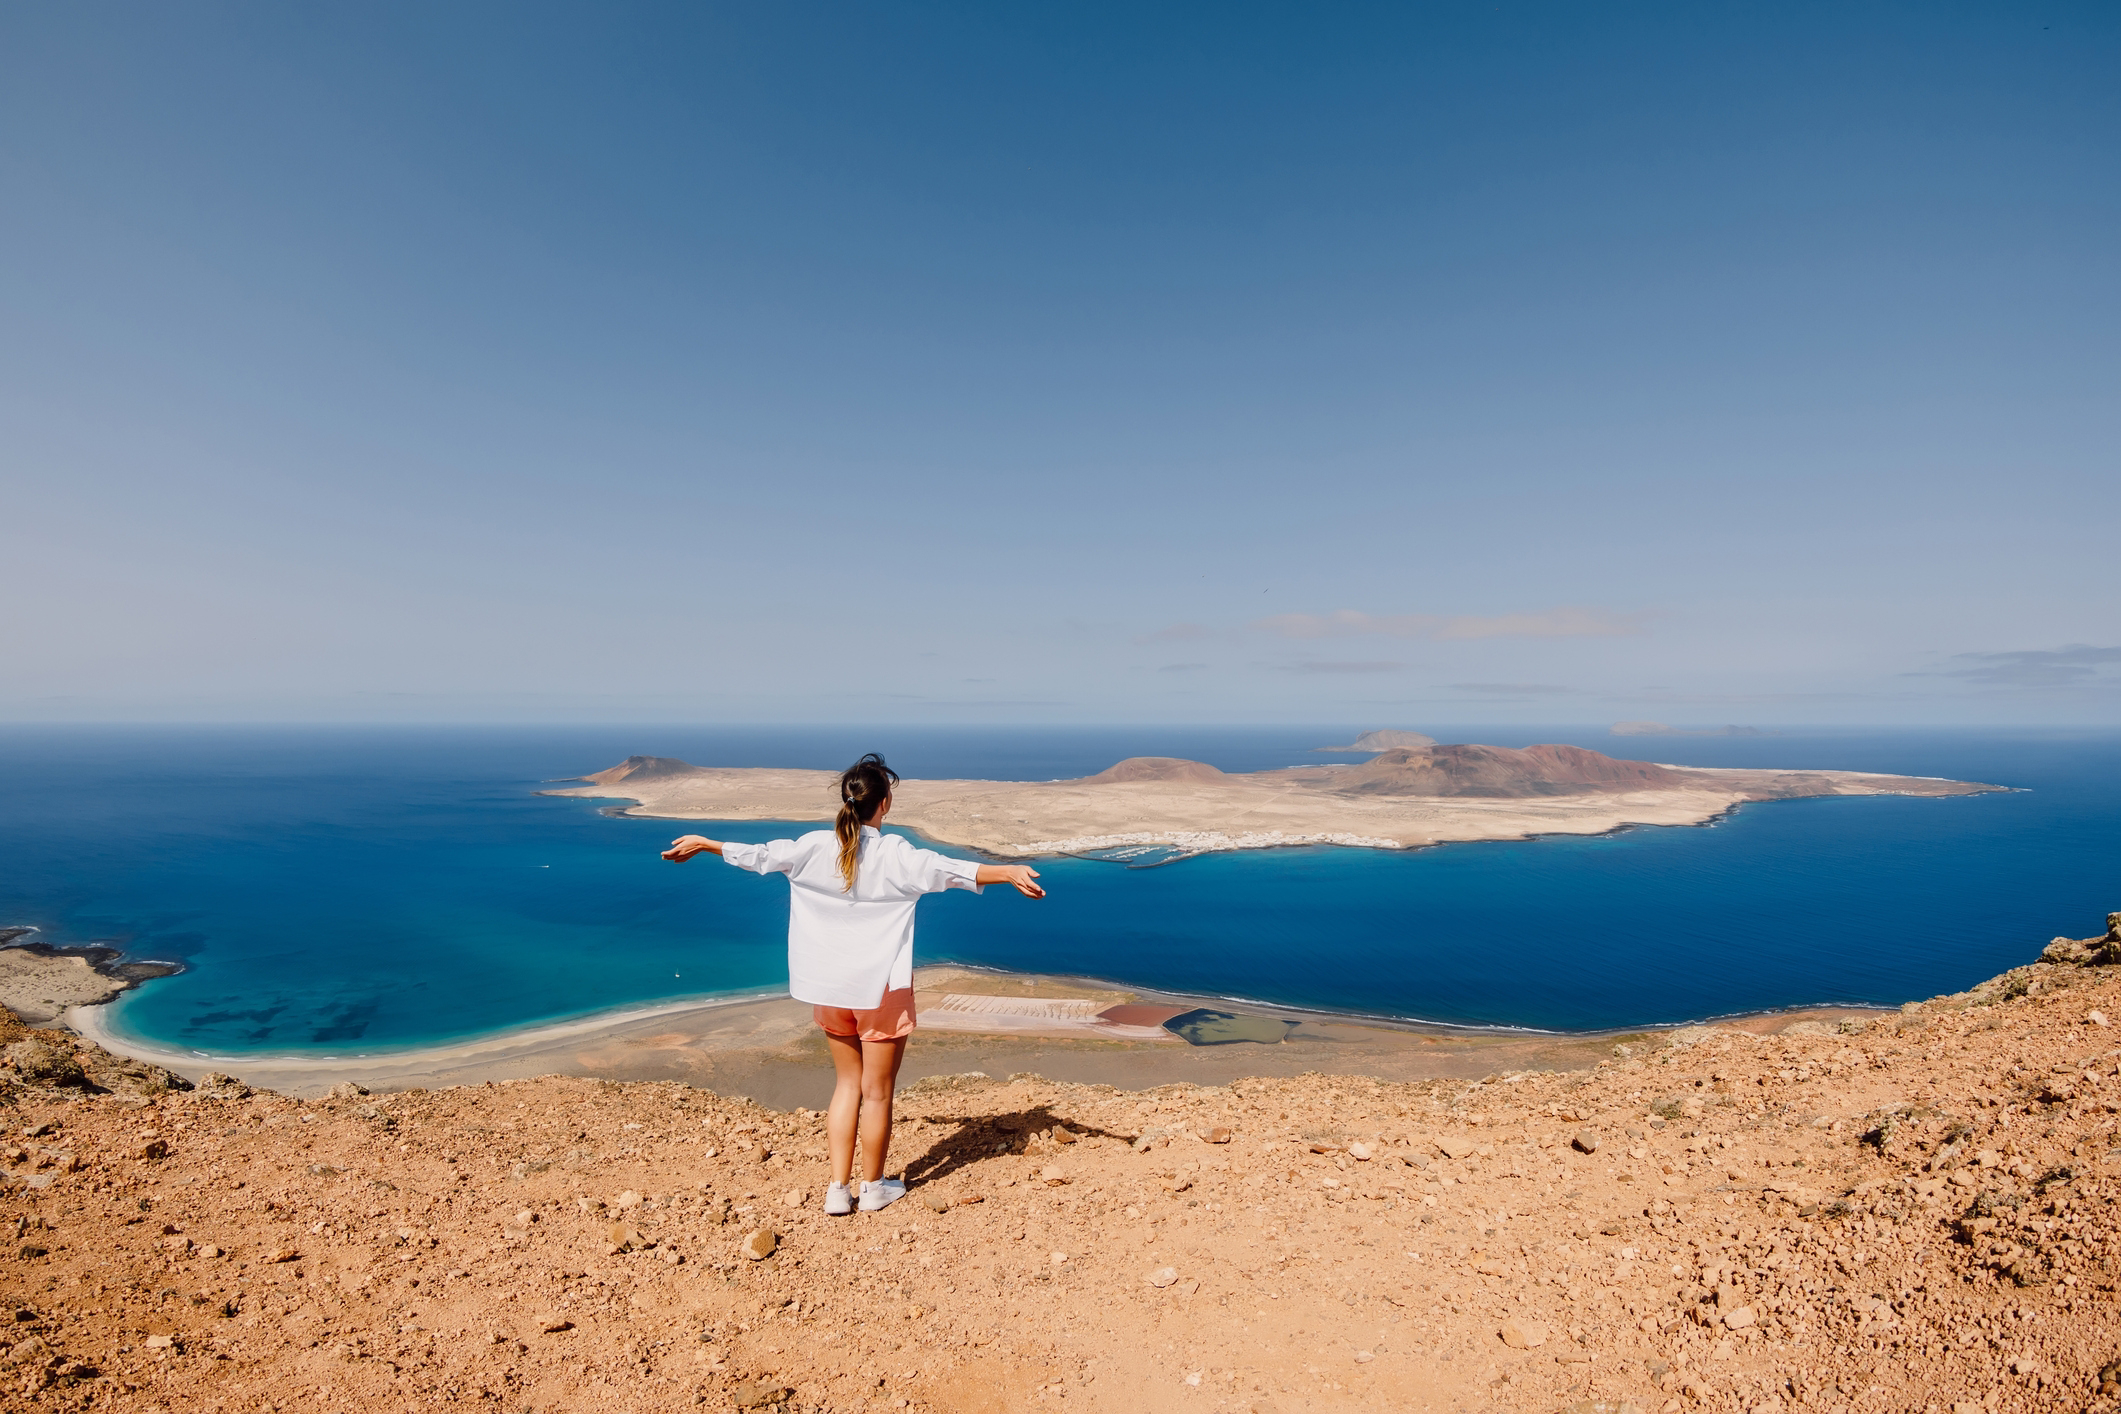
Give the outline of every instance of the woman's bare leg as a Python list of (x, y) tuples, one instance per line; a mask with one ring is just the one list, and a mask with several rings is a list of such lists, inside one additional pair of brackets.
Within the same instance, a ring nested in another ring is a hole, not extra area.
[(864, 1044), (852, 1036), (838, 1036), (827, 1032), (826, 1037), (835, 1071), (835, 1089), (827, 1113), (828, 1143), (833, 1184), (848, 1183), (852, 1168), (858, 1116), (864, 1096)]
[[(882, 1177), (891, 1140), (896, 1079), (908, 1038), (900, 1037), (892, 1040), (860, 1042), (860, 1071), (859, 1076), (862, 1146), (863, 1180), (872, 1182)], [(837, 1091), (834, 1102), (835, 1112), (839, 1102)]]

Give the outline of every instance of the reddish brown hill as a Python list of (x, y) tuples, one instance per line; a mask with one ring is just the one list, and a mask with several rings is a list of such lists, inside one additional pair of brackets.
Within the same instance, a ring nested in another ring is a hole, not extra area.
[(1225, 779), (1225, 773), (1207, 764), (1178, 758), (1152, 757), (1135, 757), (1125, 759), (1104, 771), (1083, 779), (1086, 784), (1100, 784), (1138, 782), (1184, 782), (1211, 783)]
[(1522, 749), (1477, 745), (1445, 745), (1387, 752), (1366, 763), (1337, 773), (1335, 786), (1344, 793), (1449, 797), (1525, 797), (1574, 795), (1674, 788), (1687, 783), (1684, 774), (1650, 763), (1614, 759), (1597, 752), (1566, 745), (1541, 744)]
[(679, 759), (651, 756), (633, 755), (618, 765), (577, 779), (597, 784), (610, 785), (629, 780), (649, 780), (691, 774), (701, 769)]

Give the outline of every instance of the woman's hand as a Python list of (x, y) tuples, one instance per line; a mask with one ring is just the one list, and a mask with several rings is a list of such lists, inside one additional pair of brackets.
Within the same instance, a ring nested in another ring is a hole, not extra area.
[(723, 843), (695, 835), (687, 835), (674, 840), (670, 848), (662, 852), (661, 857), (674, 862), (683, 862), (703, 851), (721, 854)]
[(1037, 899), (1046, 897), (1046, 890), (1035, 881), (1039, 878), (1038, 872), (1026, 865), (999, 866), (982, 865), (978, 868), (976, 882), (983, 886), (996, 883), (1006, 883), (1013, 886), (1026, 897)]

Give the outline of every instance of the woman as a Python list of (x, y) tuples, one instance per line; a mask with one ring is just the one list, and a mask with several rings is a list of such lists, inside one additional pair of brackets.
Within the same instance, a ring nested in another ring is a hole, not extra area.
[(862, 1211), (880, 1211), (906, 1193), (904, 1181), (882, 1176), (890, 1141), (896, 1078), (915, 1019), (912, 971), (913, 908), (922, 895), (956, 887), (979, 892), (986, 884), (1007, 883), (1034, 900), (1045, 896), (1036, 871), (1026, 866), (979, 865), (918, 848), (901, 836), (882, 834), (878, 828), (889, 812), (897, 774), (872, 752), (840, 775), (840, 806), (833, 829), (763, 844), (723, 843), (692, 834), (678, 838), (662, 857), (680, 863), (703, 851), (721, 854), (728, 864), (762, 874), (782, 872), (790, 878), (789, 966), (791, 995), (812, 1004), (835, 1066), (836, 1086), (827, 1117), (833, 1179), (823, 1204), (828, 1215), (847, 1215), (858, 1205), (849, 1188), (857, 1129), (862, 1137), (863, 1177), (858, 1203)]

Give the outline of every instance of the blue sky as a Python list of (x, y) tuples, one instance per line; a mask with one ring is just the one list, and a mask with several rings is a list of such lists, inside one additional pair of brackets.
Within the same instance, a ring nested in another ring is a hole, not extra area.
[(2121, 420), (2121, 11), (2109, 5), (667, 6), (99, 4), (0, 7), (0, 719), (664, 720), (2111, 723), (2121, 719), (2121, 596), (2114, 588)]

